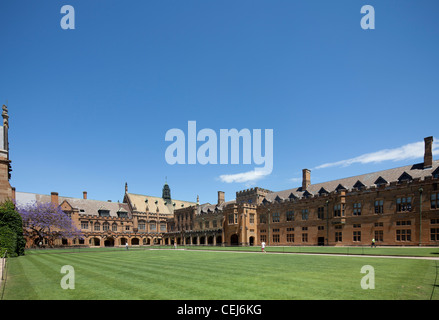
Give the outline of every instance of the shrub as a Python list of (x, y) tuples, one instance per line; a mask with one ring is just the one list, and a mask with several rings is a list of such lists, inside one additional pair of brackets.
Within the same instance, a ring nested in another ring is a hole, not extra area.
[(8, 250), (9, 256), (13, 256), (24, 255), (24, 249), (26, 243), (23, 234), (23, 228), (22, 221), (21, 217), (15, 209), (15, 206), (12, 201), (8, 200), (0, 204), (0, 251), (2, 254), (6, 250)]

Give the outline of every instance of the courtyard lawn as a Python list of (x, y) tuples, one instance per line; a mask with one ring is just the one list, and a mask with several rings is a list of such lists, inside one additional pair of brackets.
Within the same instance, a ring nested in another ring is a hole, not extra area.
[[(257, 252), (230, 252), (175, 250), (125, 250), (121, 247), (109, 251), (103, 250), (84, 250), (80, 252), (56, 251), (33, 252), (25, 256), (8, 259), (8, 274), (3, 299), (49, 299), (112, 300), (135, 299), (186, 300), (196, 299), (205, 300), (235, 300), (336, 299), (439, 299), (439, 291), (436, 287), (437, 260), (389, 258), (352, 256), (330, 256), (263, 253)], [(375, 273), (375, 289), (361, 289), (361, 280), (366, 274), (361, 274), (361, 268), (365, 265), (373, 266)], [(73, 266), (75, 273), (75, 289), (62, 289), (60, 283), (65, 274), (60, 272), (64, 265)]]
[[(383, 247), (357, 246), (356, 247), (344, 246), (337, 247), (331, 246), (269, 246), (265, 248), (267, 252), (288, 253), (315, 253), (332, 254), (355, 255), (391, 256), (403, 256), (426, 257), (435, 257), (439, 258), (439, 247), (417, 247), (413, 246), (407, 247)], [(262, 247), (258, 246), (251, 247), (241, 246), (229, 247), (213, 246), (178, 246), (178, 248), (184, 248), (194, 250), (213, 250), (254, 251), (260, 252)]]

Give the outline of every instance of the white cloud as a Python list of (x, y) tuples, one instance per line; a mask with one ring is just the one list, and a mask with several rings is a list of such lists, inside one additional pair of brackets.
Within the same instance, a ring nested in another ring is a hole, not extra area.
[(251, 171), (234, 174), (230, 174), (220, 175), (219, 179), (223, 182), (230, 183), (251, 183), (261, 179), (270, 174), (271, 174), (271, 170), (266, 170), (259, 168), (255, 168), (255, 169)]
[[(422, 158), (424, 154), (424, 141), (407, 144), (398, 148), (390, 149), (386, 149), (374, 152), (361, 155), (357, 157), (330, 163), (326, 163), (318, 166), (313, 169), (321, 169), (331, 167), (345, 167), (351, 165), (355, 163), (365, 164), (370, 163), (377, 163), (385, 161), (397, 161), (415, 159)], [(434, 137), (432, 151), (433, 155), (439, 155), (439, 144)]]

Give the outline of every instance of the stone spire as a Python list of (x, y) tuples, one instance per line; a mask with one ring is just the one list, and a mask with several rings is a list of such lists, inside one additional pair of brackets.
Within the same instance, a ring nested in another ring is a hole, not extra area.
[[(8, 152), (9, 150), (8, 134), (9, 124), (9, 120), (8, 110), (6, 105), (3, 105), (2, 108), (3, 126), (3, 149)], [(8, 155), (8, 160), (9, 158), (9, 153)]]

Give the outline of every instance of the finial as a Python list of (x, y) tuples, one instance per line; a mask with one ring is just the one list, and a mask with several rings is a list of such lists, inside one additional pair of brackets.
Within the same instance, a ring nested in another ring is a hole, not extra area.
[(125, 186), (125, 193), (129, 192), (128, 191), (128, 186), (126, 181)]

